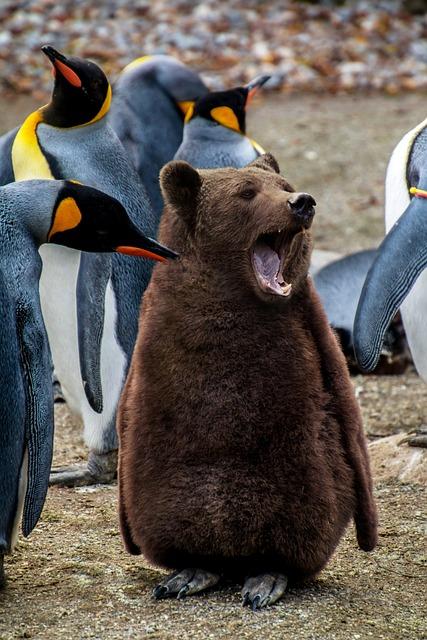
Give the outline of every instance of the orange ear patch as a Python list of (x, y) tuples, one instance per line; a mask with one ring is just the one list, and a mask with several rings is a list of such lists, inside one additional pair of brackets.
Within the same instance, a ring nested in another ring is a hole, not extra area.
[(47, 238), (50, 242), (51, 237), (57, 233), (66, 231), (76, 227), (80, 222), (82, 218), (81, 212), (75, 200), (71, 197), (68, 197), (61, 201), (55, 212), (53, 222)]
[(222, 106), (220, 107), (216, 107), (211, 110), (210, 113), (213, 119), (217, 121), (220, 124), (226, 127), (234, 130), (241, 133), (239, 123), (237, 117), (231, 108), (226, 106)]
[(55, 60), (54, 65), (55, 67), (62, 75), (72, 86), (80, 88), (83, 85), (78, 75), (64, 63), (58, 60)]

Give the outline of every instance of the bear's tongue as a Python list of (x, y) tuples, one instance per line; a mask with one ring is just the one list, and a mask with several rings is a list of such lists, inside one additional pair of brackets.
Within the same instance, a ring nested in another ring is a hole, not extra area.
[(284, 261), (284, 244), (282, 234), (269, 234), (259, 238), (255, 244), (253, 251), (253, 261), (254, 271), (258, 281), (262, 289), (268, 292), (283, 296), (290, 296), (292, 285), (285, 282), (282, 274), (282, 270)]

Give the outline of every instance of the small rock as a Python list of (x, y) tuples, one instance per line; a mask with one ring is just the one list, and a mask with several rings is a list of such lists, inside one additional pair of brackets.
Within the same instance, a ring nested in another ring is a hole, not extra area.
[(409, 446), (401, 441), (405, 438), (403, 434), (399, 434), (379, 439), (369, 445), (369, 451), (374, 479), (375, 481), (392, 479), (396, 479), (402, 482), (411, 482), (425, 485), (427, 482), (427, 449)]

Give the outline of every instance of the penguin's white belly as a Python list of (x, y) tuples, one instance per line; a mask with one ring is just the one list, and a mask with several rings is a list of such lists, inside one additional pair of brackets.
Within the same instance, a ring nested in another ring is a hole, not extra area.
[(416, 368), (419, 375), (427, 382), (427, 269), (419, 277), (412, 289), (402, 304), (401, 309), (402, 318), (408, 342), (414, 362)]
[(18, 538), (19, 528), (22, 518), (25, 502), (26, 493), (28, 485), (28, 448), (26, 448), (24, 454), (20, 474), (18, 490), (18, 502), (14, 521), (12, 526), (11, 539), (11, 552), (13, 551)]
[[(406, 169), (413, 142), (416, 137), (427, 125), (427, 121), (423, 121), (403, 137), (394, 150), (387, 169), (386, 182), (385, 215), (386, 232), (387, 234), (409, 205), (410, 201), (406, 176)], [(419, 277), (401, 306), (402, 319), (414, 363), (419, 374), (427, 383), (427, 335), (426, 331), (427, 313), (427, 269)]]
[(63, 247), (43, 245), (40, 250), (43, 266), (40, 282), (40, 295), (42, 311), (48, 335), (54, 366), (62, 387), (63, 393), (71, 411), (83, 420), (85, 441), (91, 449), (102, 453), (105, 434), (111, 426), (124, 380), (126, 364), (126, 357), (116, 338), (115, 326), (117, 314), (115, 297), (110, 281), (106, 290), (104, 325), (101, 346), (101, 381), (103, 397), (103, 412), (98, 414), (91, 407), (86, 397), (81, 376), (77, 327), (77, 312), (76, 287), (80, 262), (80, 252)]

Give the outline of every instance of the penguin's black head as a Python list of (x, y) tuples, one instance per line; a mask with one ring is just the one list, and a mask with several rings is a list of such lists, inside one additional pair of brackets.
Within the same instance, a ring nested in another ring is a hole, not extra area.
[(137, 227), (131, 221), (123, 205), (114, 198), (96, 189), (68, 181), (64, 181), (55, 203), (50, 227), (46, 241), (83, 251), (98, 252), (117, 252), (130, 255), (144, 257), (164, 262), (169, 258), (176, 258), (177, 254), (141, 233)]
[(243, 134), (246, 132), (246, 108), (255, 94), (262, 85), (269, 80), (270, 76), (264, 75), (256, 78), (251, 82), (244, 86), (225, 91), (217, 92), (211, 92), (197, 100), (193, 106), (186, 112), (185, 123), (198, 116)]
[(67, 57), (57, 51), (49, 45), (44, 45), (42, 50), (52, 63), (55, 82), (50, 103), (43, 110), (43, 121), (50, 125), (64, 128), (84, 125), (101, 118), (108, 112), (111, 100), (111, 88), (107, 79), (101, 68), (91, 61), (76, 57)]

